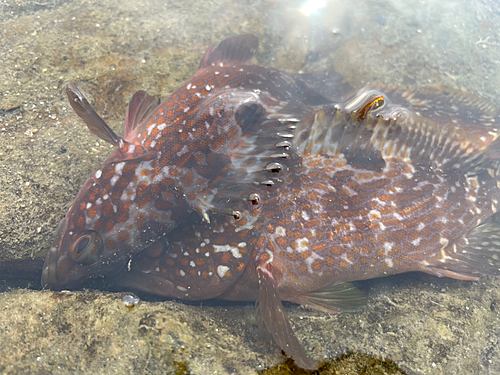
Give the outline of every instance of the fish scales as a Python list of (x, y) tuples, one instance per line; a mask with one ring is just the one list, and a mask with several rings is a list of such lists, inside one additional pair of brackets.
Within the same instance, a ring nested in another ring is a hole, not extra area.
[(329, 313), (360, 309), (367, 299), (349, 282), (411, 271), (417, 271), (465, 280), (476, 280), (479, 274), (499, 275), (500, 227), (495, 217), (499, 200), (499, 147), (496, 107), (488, 101), (458, 90), (429, 88), (414, 92), (374, 84), (355, 92), (336, 73), (296, 75), (248, 63), (259, 45), (255, 37), (247, 35), (228, 39), (206, 50), (198, 72), (161, 104), (142, 91), (134, 94), (126, 113), (124, 138), (117, 136), (92, 109), (74, 83), (66, 89), (72, 106), (93, 133), (116, 146), (115, 153), (86, 182), (59, 228), (44, 265), (42, 284), (54, 289), (78, 287), (89, 278), (105, 276), (116, 285), (170, 297), (189, 299), (257, 300), (258, 323), (268, 329), (277, 344), (303, 368), (316, 368), (294, 334), (280, 301), (291, 301)]

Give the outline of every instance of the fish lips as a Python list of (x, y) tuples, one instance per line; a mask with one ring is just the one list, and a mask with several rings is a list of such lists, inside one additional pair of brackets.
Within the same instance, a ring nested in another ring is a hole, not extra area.
[(81, 286), (88, 275), (88, 271), (84, 271), (81, 266), (76, 263), (70, 258), (69, 253), (64, 245), (69, 221), (67, 215), (61, 222), (52, 245), (49, 251), (44, 263), (41, 282), (43, 288), (48, 288), (54, 290), (61, 290), (67, 288), (72, 288)]

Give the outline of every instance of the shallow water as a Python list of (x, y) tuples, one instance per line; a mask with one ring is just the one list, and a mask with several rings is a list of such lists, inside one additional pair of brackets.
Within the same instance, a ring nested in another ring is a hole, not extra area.
[[(190, 305), (174, 302), (142, 302), (130, 312), (122, 303), (123, 294), (80, 293), (66, 294), (39, 291), (42, 264), (58, 225), (87, 176), (111, 153), (112, 148), (92, 135), (72, 112), (62, 91), (68, 81), (78, 81), (98, 112), (120, 135), (125, 108), (130, 96), (139, 89), (164, 98), (196, 71), (205, 48), (235, 34), (252, 33), (259, 37), (260, 49), (255, 60), (260, 64), (295, 72), (335, 69), (356, 89), (372, 81), (412, 89), (430, 86), (464, 89), (499, 104), (497, 97), (500, 78), (499, 42), (500, 6), (496, 1), (351, 1), (330, 1), (313, 13), (303, 12), (304, 1), (148, 1), (128, 3), (117, 1), (5, 1), (0, 4), (0, 121), (0, 275), (3, 290), (0, 315), (2, 340), (0, 366), (4, 372), (103, 372), (152, 373), (182, 368), (181, 363), (192, 373), (253, 373), (282, 361), (278, 347), (261, 341), (253, 321), (253, 305)], [(500, 298), (499, 279), (485, 277), (476, 283), (439, 279), (419, 273), (358, 283), (369, 296), (368, 307), (361, 313), (332, 316), (287, 304), (287, 312), (302, 343), (316, 360), (331, 358), (351, 350), (392, 359), (411, 374), (500, 373), (498, 338), (500, 324), (498, 302)], [(26, 285), (34, 290), (9, 289)]]

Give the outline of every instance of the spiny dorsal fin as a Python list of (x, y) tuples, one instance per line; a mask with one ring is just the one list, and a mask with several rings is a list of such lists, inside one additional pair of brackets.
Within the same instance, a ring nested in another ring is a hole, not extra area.
[(417, 112), (424, 118), (434, 121), (441, 126), (451, 124), (456, 128), (466, 133), (468, 138), (481, 142), (488, 146), (500, 135), (500, 131), (497, 118), (498, 110), (496, 106), (488, 100), (465, 91), (448, 88), (440, 88), (432, 87), (422, 88), (416, 91), (397, 89), (379, 84), (371, 84), (364, 89), (373, 90), (383, 93), (384, 97), (389, 98), (390, 103), (394, 106), (405, 108), (414, 113)]
[(160, 101), (156, 98), (152, 96), (141, 90), (135, 93), (130, 100), (127, 109), (125, 118), (124, 129), (124, 138), (126, 139), (131, 132), (159, 105)]
[(300, 123), (297, 128), (296, 138), (305, 140), (296, 146), (301, 154), (315, 154), (332, 155), (342, 153), (348, 158), (356, 156), (357, 160), (364, 155), (367, 160), (396, 157), (411, 160), (414, 165), (437, 168), (446, 171), (458, 170), (471, 171), (490, 158), (488, 154), (488, 144), (478, 137), (472, 137), (465, 129), (456, 126), (452, 121), (443, 123), (429, 119), (404, 107), (393, 104), (383, 93), (373, 90), (362, 90), (343, 106), (325, 107), (316, 112), (314, 123), (311, 128), (302, 128)]
[(91, 132), (103, 140), (119, 148), (121, 148), (125, 142), (122, 138), (117, 135), (95, 111), (74, 82), (70, 82), (66, 87), (66, 92), (71, 106), (77, 114), (85, 123)]
[(258, 48), (258, 39), (254, 35), (248, 34), (228, 38), (224, 40), (216, 47), (214, 45), (208, 48), (200, 63), (200, 69), (206, 68), (212, 66), (234, 66), (247, 64), (251, 59)]

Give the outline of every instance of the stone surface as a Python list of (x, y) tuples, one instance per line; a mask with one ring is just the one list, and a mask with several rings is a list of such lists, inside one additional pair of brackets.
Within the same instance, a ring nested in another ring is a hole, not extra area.
[[(379, 1), (357, 0), (352, 2), (330, 1), (322, 11), (307, 17), (298, 10), (305, 1), (193, 1), (42, 1), (4, 0), (0, 5), (0, 136), (0, 312), (0, 371), (7, 373), (185, 373), (198, 374), (255, 373), (282, 361), (278, 348), (260, 339), (254, 321), (254, 304), (187, 304), (171, 301), (143, 301), (130, 312), (122, 303), (123, 293), (82, 292), (54, 293), (46, 291), (10, 289), (16, 286), (38, 287), (42, 263), (58, 224), (86, 178), (111, 153), (111, 147), (94, 137), (69, 109), (63, 90), (66, 83), (77, 80), (99, 113), (120, 135), (126, 104), (133, 93), (140, 89), (164, 98), (195, 72), (205, 48), (231, 35), (250, 32), (258, 36), (261, 42), (257, 63), (294, 72), (336, 69), (357, 89), (372, 80), (413, 89), (424, 86), (461, 88), (497, 102), (500, 81), (500, 7), (496, 1)], [(287, 304), (287, 310), (299, 338), (315, 360), (333, 358), (351, 350), (394, 360), (406, 373), (429, 374), (500, 374), (500, 350), (497, 343), (500, 332), (500, 279), (486, 278), (474, 283), (442, 280), (417, 273), (356, 284), (370, 295), (368, 306), (363, 313), (332, 316)]]

